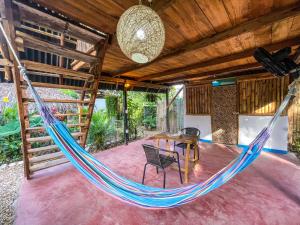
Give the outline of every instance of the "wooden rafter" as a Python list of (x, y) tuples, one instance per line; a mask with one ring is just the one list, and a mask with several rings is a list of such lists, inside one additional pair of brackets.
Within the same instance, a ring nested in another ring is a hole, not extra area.
[(96, 34), (88, 30), (58, 18), (41, 11), (29, 6), (19, 2), (15, 1), (14, 0), (14, 4), (18, 6), (19, 11), (18, 11), (20, 19), (20, 20), (25, 21), (29, 21), (30, 23), (34, 23), (51, 29), (52, 28), (54, 27), (58, 32), (65, 33), (70, 36), (76, 38), (74, 39), (78, 39), (94, 44), (98, 42), (102, 39), (104, 39), (104, 37)]
[[(211, 59), (207, 61), (197, 63), (182, 67), (172, 69), (153, 74), (147, 75), (137, 80), (141, 81), (151, 79), (158, 78), (178, 73), (180, 73), (191, 70), (198, 69), (214, 65), (225, 63), (232, 61), (241, 59), (253, 56), (253, 54), (256, 48), (252, 48), (245, 51), (228, 55), (217, 58)], [(283, 41), (278, 43), (266, 45), (267, 46), (261, 46), (263, 47), (269, 51), (275, 51), (285, 47), (295, 46), (296, 45), (300, 45), (300, 38), (299, 37), (292, 39)]]
[(252, 69), (260, 69), (262, 68), (261, 64), (257, 63), (253, 63), (249, 64), (241, 65), (238, 66), (227, 68), (216, 70), (205, 72), (193, 74), (188, 74), (188, 75), (175, 78), (167, 79), (160, 81), (160, 83), (165, 83), (183, 81), (197, 78), (198, 80), (210, 78), (216, 78), (221, 75), (228, 74), (236, 72), (240, 72)]
[(163, 54), (151, 62), (146, 64), (142, 64), (131, 66), (127, 68), (113, 72), (112, 75), (117, 76), (128, 72), (146, 67), (154, 63), (156, 63), (162, 60), (177, 56), (181, 54), (196, 50), (230, 38), (241, 34), (247, 32), (255, 31), (255, 30), (267, 25), (273, 24), (275, 22), (295, 16), (300, 13), (300, 4), (294, 5), (286, 8), (274, 11), (268, 14), (248, 21), (234, 27), (218, 33), (203, 39), (203, 38), (191, 43), (169, 51), (167, 53)]
[[(94, 75), (89, 73), (81, 72), (50, 65), (45, 64), (26, 60), (22, 60), (22, 62), (28, 70), (32, 71), (36, 71), (37, 76), (38, 75), (42, 75), (49, 76), (56, 74), (54, 75), (64, 75), (64, 77), (72, 79), (79, 79), (84, 80), (93, 81), (94, 77)], [(106, 83), (123, 84), (127, 83), (131, 85), (132, 86), (143, 87), (147, 87), (157, 89), (166, 89), (169, 87), (162, 85), (149, 83), (147, 82), (141, 82), (119, 78), (115, 78), (101, 75), (99, 79), (101, 80), (99, 81)]]
[(59, 67), (41, 63), (31, 61), (27, 60), (23, 60), (22, 62), (28, 70), (41, 71), (39, 72), (51, 73), (55, 74), (62, 75), (72, 78), (77, 78), (86, 79), (90, 81), (93, 81), (94, 77), (94, 75), (87, 73), (75, 71), (72, 70)]
[(75, 59), (81, 60), (90, 63), (94, 62), (98, 59), (94, 56), (92, 56), (82, 52), (68, 48), (63, 46), (48, 42), (28, 34), (18, 31), (17, 30), (17, 34), (18, 38), (22, 38), (24, 46), (41, 51), (46, 52), (47, 52), (70, 58)]

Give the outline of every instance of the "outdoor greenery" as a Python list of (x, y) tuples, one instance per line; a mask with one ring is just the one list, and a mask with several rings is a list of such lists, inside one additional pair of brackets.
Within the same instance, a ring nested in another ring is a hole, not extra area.
[(13, 161), (17, 161), (21, 160), (22, 156), (20, 149), (21, 149), (21, 140), (20, 133), (18, 133), (2, 138), (1, 136), (0, 139), (0, 165), (4, 163), (10, 162)]
[(112, 118), (117, 116), (119, 112), (118, 111), (118, 96), (114, 95), (106, 95), (105, 98), (107, 114), (109, 118)]
[(143, 123), (145, 127), (149, 129), (153, 129), (156, 128), (156, 104), (148, 104), (150, 105), (145, 105), (144, 108), (144, 118)]
[(1, 114), (0, 112), (0, 125), (2, 125), (6, 124), (11, 121), (16, 120), (18, 120), (18, 112), (17, 105), (15, 104), (11, 107), (4, 107), (3, 111), (2, 112)]
[[(88, 138), (88, 144), (95, 150), (103, 150), (109, 146), (123, 142), (124, 137), (123, 118), (124, 120), (123, 107), (123, 92), (109, 91), (105, 93), (106, 106), (106, 110), (102, 110), (93, 113)], [(156, 109), (157, 101), (163, 97), (159, 94), (152, 94), (141, 92), (135, 92), (129, 91), (127, 100), (128, 106), (128, 122), (130, 139), (135, 139), (142, 136), (145, 128), (150, 130), (156, 128)], [(21, 148), (21, 141), (17, 105), (12, 106), (14, 107), (5, 107), (0, 114), (0, 132), (5, 135), (0, 136), (0, 164), (1, 164), (22, 159)], [(41, 121), (40, 117), (34, 117), (30, 116), (31, 126), (41, 126), (42, 121)], [(68, 90), (59, 90), (63, 93), (73, 98), (78, 98), (79, 96), (77, 92)], [(71, 118), (68, 118), (68, 123), (76, 123), (78, 119), (77, 117)], [(38, 143), (34, 143), (32, 147), (40, 147)], [(33, 132), (32, 137), (41, 135), (39, 134), (34, 134)], [(70, 128), (74, 131), (78, 128)], [(85, 112), (88, 109), (84, 108)]]
[(79, 97), (79, 95), (76, 91), (67, 89), (60, 89), (60, 92), (71, 97), (75, 99), (78, 99)]
[(107, 137), (111, 136), (114, 132), (114, 129), (113, 124), (110, 117), (108, 116), (107, 111), (99, 110), (93, 114), (90, 126), (88, 138), (88, 143), (92, 145), (94, 147), (93, 148), (101, 150), (105, 148)]
[[(16, 104), (11, 107), (5, 107), (0, 115), (0, 126), (3, 126), (2, 127), (7, 124), (13, 129), (16, 129), (16, 132), (10, 132), (13, 134), (6, 136), (0, 136), (0, 164), (1, 164), (12, 161), (20, 160), (22, 156), (21, 155), (20, 149), (21, 145), (21, 140), (20, 133), (18, 129), (18, 115), (17, 106)], [(1, 129), (1, 130), (4, 134), (5, 129)]]

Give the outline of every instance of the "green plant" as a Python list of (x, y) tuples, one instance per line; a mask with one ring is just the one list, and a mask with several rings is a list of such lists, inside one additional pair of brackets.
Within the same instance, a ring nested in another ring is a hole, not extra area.
[(144, 106), (144, 118), (143, 122), (145, 127), (149, 129), (157, 128), (156, 127), (156, 104), (151, 103), (149, 104)]
[(14, 120), (18, 120), (18, 112), (17, 105), (15, 104), (11, 107), (4, 107), (3, 112), (2, 110), (1, 121), (1, 125), (2, 125)]
[(146, 128), (147, 127), (149, 129), (157, 128), (156, 127), (156, 116), (150, 116), (146, 117), (143, 121), (143, 122)]
[(60, 89), (60, 92), (71, 97), (75, 99), (78, 99), (79, 97), (79, 95), (76, 91), (67, 89)]
[(161, 99), (161, 96), (157, 94), (153, 93), (146, 93), (145, 96), (146, 101), (153, 103), (157, 103), (157, 101)]
[(106, 105), (107, 115), (111, 118), (117, 116), (118, 112), (118, 96), (112, 95), (106, 95), (105, 97), (105, 101)]
[(144, 93), (136, 92), (128, 92), (128, 97), (127, 101), (128, 105), (128, 118), (129, 122), (128, 127), (129, 125), (129, 134), (134, 134), (134, 138), (138, 137), (137, 136), (138, 127), (141, 126), (142, 126), (143, 120), (143, 106), (145, 102), (145, 95)]
[(16, 133), (18, 134), (11, 135), (4, 138), (0, 138), (0, 164), (21, 160), (22, 156), (21, 151), (21, 140), (20, 133)]
[(97, 149), (104, 149), (107, 138), (113, 134), (114, 132), (114, 128), (110, 119), (105, 111), (99, 110), (93, 114), (91, 121), (90, 130), (89, 128), (88, 143), (90, 144)]

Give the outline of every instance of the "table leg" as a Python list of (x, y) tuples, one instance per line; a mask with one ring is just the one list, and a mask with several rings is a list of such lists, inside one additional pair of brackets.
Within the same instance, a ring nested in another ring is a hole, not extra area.
[(195, 152), (194, 157), (195, 155), (194, 160), (195, 162), (198, 161), (199, 157), (198, 152), (199, 154), (198, 150), (199, 146), (198, 148), (198, 142), (195, 142), (194, 145), (195, 146), (194, 149)]
[(189, 166), (190, 150), (190, 145), (188, 142), (185, 156), (185, 172), (184, 170), (185, 176), (185, 183), (188, 183), (188, 178)]

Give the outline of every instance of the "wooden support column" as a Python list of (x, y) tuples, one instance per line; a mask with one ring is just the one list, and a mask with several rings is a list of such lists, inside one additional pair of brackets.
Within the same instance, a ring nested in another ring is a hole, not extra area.
[(128, 145), (129, 137), (128, 120), (128, 115), (127, 98), (127, 90), (124, 86), (123, 93), (123, 106), (124, 122), (124, 141), (126, 145)]
[[(30, 147), (30, 143), (27, 143), (28, 134), (26, 136), (26, 126), (29, 127), (29, 123), (27, 106), (24, 106), (22, 100), (25, 90), (22, 90), (21, 86), (21, 82), (23, 79), (19, 72), (18, 65), (16, 61), (10, 53), (10, 57), (13, 61), (14, 66), (13, 69), (14, 89), (15, 87), (18, 110), (20, 125), (21, 134), (22, 142), (22, 146), (24, 166), (24, 173), (26, 178), (29, 178), (30, 174), (29, 168), (28, 149)], [(0, 0), (1, 15), (3, 27), (11, 42), (13, 49), (18, 53), (17, 47), (15, 41), (15, 33), (14, 22), (13, 17), (12, 4), (11, 0)]]
[[(65, 41), (65, 37), (64, 33), (61, 33), (60, 38), (60, 44), (63, 48), (64, 47)], [(60, 67), (64, 67), (64, 58), (63, 56), (59, 56), (59, 65)], [(61, 74), (59, 77), (59, 84), (62, 85), (63, 83), (63, 77)]]
[(84, 134), (81, 141), (83, 147), (84, 146), (85, 146), (89, 129), (93, 112), (96, 99), (99, 86), (99, 85), (101, 78), (102, 67), (108, 43), (108, 39), (104, 39), (106, 40), (101, 40), (96, 46), (96, 57), (98, 58), (97, 62), (92, 63), (91, 66), (90, 73), (94, 75), (95, 77), (94, 83), (92, 85), (92, 90), (90, 98), (90, 102), (88, 106), (88, 114), (86, 120), (86, 127), (84, 131)]
[(169, 132), (170, 132), (170, 128), (169, 117), (169, 108), (168, 110), (169, 102), (169, 89), (166, 89), (166, 131)]

